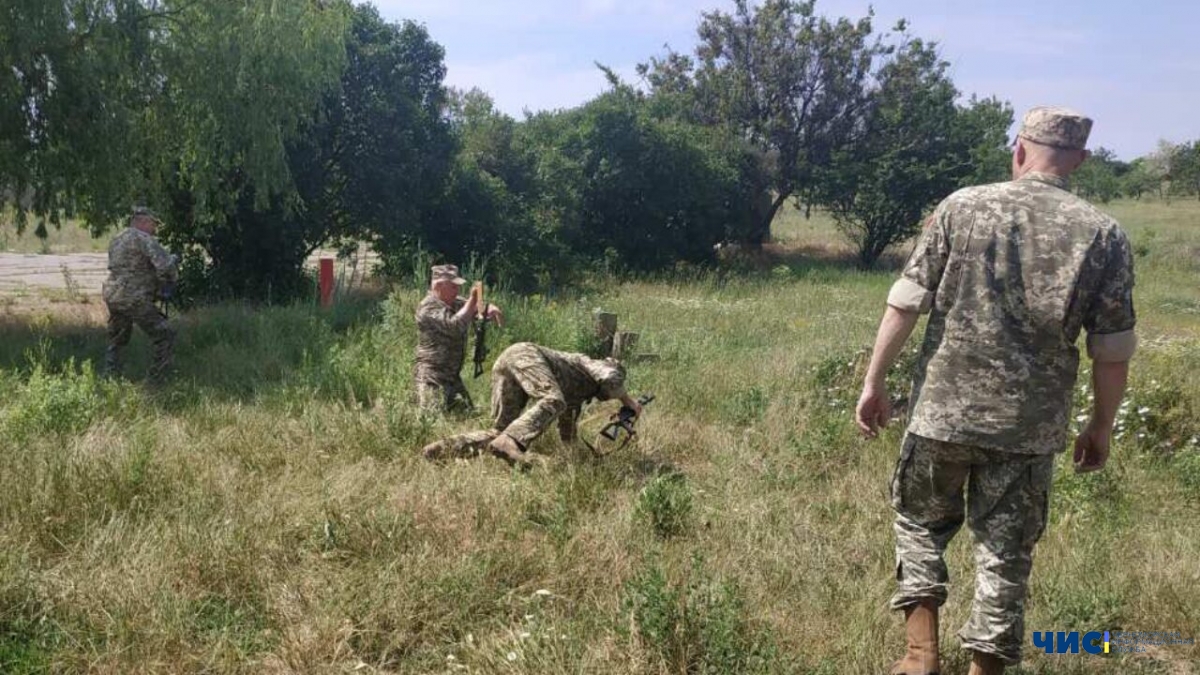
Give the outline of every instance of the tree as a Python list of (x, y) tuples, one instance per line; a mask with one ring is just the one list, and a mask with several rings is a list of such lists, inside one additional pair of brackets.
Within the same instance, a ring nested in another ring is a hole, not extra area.
[(958, 93), (947, 74), (948, 64), (939, 58), (934, 45), (915, 38), (902, 43), (880, 66), (875, 78), (879, 87), (869, 92), (861, 123), (864, 131), (857, 142), (838, 151), (819, 181), (818, 199), (829, 207), (840, 230), (857, 246), (860, 266), (869, 267), (892, 245), (915, 234), (925, 210), (959, 186), (979, 179), (990, 180), (999, 172), (997, 154), (1006, 144), (1006, 132), (1012, 121), (1011, 109), (995, 100), (973, 100), (964, 109), (955, 105)]
[(1012, 174), (1012, 158), (1007, 131), (1013, 125), (1014, 115), (1011, 105), (996, 98), (979, 99), (973, 96), (966, 106), (959, 107), (954, 128), (958, 138), (959, 147), (968, 147), (970, 171), (961, 181), (960, 187), (964, 187), (1005, 181), (1010, 179)]
[(741, 238), (750, 224), (746, 207), (758, 194), (746, 168), (753, 162), (745, 149), (718, 131), (674, 120), (655, 119), (634, 91), (622, 86), (572, 111), (538, 114), (523, 124), (523, 136), (536, 156), (537, 198), (531, 205), (536, 227), (581, 262), (602, 263), (618, 269), (656, 270), (681, 262), (704, 262), (713, 259), (715, 244), (730, 238)]
[(1127, 171), (1127, 165), (1117, 159), (1114, 151), (1101, 147), (1091, 153), (1089, 157), (1072, 176), (1072, 180), (1078, 193), (1084, 198), (1098, 200), (1106, 204), (1121, 194), (1121, 183), (1120, 176)]
[[(243, 200), (239, 190), (253, 184), (256, 202), (267, 205), (274, 196), (285, 197), (292, 187), (285, 146), (314, 111), (316, 101), (336, 80), (342, 64), (347, 3), (195, 0), (10, 0), (0, 31), (0, 179), (11, 194), (34, 193), (31, 211), (57, 224), (66, 215), (80, 215), (97, 231), (125, 216), (134, 201), (160, 202), (184, 188), (204, 212), (223, 212)], [(25, 218), (24, 205), (18, 205), (20, 223)]]
[(1147, 158), (1139, 158), (1130, 163), (1130, 170), (1123, 175), (1120, 180), (1120, 191), (1125, 196), (1140, 200), (1144, 194), (1157, 192), (1163, 179), (1150, 168)]
[(1160, 199), (1168, 200), (1169, 196), (1169, 188), (1171, 177), (1171, 168), (1172, 162), (1178, 149), (1176, 145), (1160, 138), (1156, 150), (1145, 157), (1145, 165), (1149, 173), (1158, 179), (1157, 189)]
[(693, 62), (674, 53), (639, 67), (655, 95), (668, 97), (673, 108), (702, 123), (728, 126), (737, 136), (749, 139), (759, 152), (774, 199), (755, 216), (756, 224), (746, 235), (747, 244), (759, 245), (769, 237), (770, 225), (778, 209), (792, 196), (804, 198), (813, 190), (815, 173), (841, 149), (854, 141), (861, 128), (857, 122), (873, 60), (887, 50), (877, 41), (871, 41), (871, 16), (855, 21), (843, 18), (832, 21), (814, 14), (814, 1), (768, 0), (757, 6), (746, 0), (736, 0), (733, 14), (715, 11), (704, 14), (698, 30), (700, 43), (696, 50), (695, 71), (687, 73)]
[(387, 23), (370, 4), (354, 7), (345, 43), (345, 67), (337, 84), (327, 89), (310, 121), (286, 145), (286, 156), (292, 183), (291, 194), (261, 202), (261, 187), (241, 172), (231, 174), (226, 183), (253, 197), (216, 209), (204, 209), (187, 189), (175, 190), (167, 236), (179, 246), (196, 245), (207, 263), (204, 283), (209, 294), (278, 299), (306, 292), (310, 286), (303, 275), (304, 260), (319, 246), (368, 239), (383, 253), (408, 250), (425, 235), (433, 205), (441, 197), (451, 166), (456, 144), (444, 114), (445, 102), (443, 51), (421, 26), (410, 22)]
[(422, 230), (422, 244), (440, 258), (459, 261), (478, 260), (487, 262), (487, 274), (516, 288), (529, 288), (538, 284), (538, 275), (547, 271), (549, 261), (563, 259), (564, 252), (535, 229), (530, 205), (535, 198), (534, 154), (519, 136), (519, 126), (513, 118), (496, 110), (493, 101), (481, 91), (474, 89), (466, 92), (452, 92), (449, 121), (459, 146), (445, 188), (432, 207), (427, 227)]
[(1182, 143), (1176, 147), (1171, 159), (1171, 192), (1180, 195), (1193, 195), (1200, 199), (1200, 140), (1189, 143)]

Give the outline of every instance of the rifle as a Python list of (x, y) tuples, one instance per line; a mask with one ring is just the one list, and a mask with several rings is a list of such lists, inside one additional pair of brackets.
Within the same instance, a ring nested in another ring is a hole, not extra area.
[(158, 296), (158, 302), (159, 308), (165, 319), (169, 319), (169, 311), (174, 293), (174, 284), (168, 284), (161, 289)]
[[(172, 299), (174, 295), (176, 283), (163, 284), (159, 289), (157, 298), (159, 308), (165, 319), (169, 319), (169, 310)], [(172, 254), (170, 257), (170, 266), (177, 269), (179, 262), (179, 256)]]
[(488, 351), (486, 343), (487, 315), (487, 305), (484, 300), (482, 282), (477, 282), (472, 289), (472, 294), (477, 296), (477, 303), (476, 318), (474, 322), (474, 330), (473, 377), (478, 378), (484, 373), (484, 364), (488, 355)]
[[(616, 442), (624, 431), (626, 438), (614, 449), (618, 450), (623, 448), (636, 438), (637, 434), (635, 427), (638, 416), (634, 409), (623, 405), (617, 413), (613, 415), (610, 422), (601, 429), (598, 435), (612, 442)], [(651, 394), (645, 394), (638, 399), (638, 403), (644, 407), (655, 400), (655, 396)], [(593, 452), (600, 456), (601, 454), (593, 448)]]

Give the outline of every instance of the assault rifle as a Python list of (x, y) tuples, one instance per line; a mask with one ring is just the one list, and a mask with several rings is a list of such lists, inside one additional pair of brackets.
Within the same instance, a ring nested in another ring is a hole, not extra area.
[(477, 300), (476, 318), (474, 322), (474, 330), (473, 377), (478, 378), (484, 373), (484, 364), (488, 355), (488, 351), (486, 343), (486, 332), (488, 319), (487, 314), (487, 304), (484, 299), (482, 282), (477, 282), (472, 289), (472, 294), (476, 296)]
[[(176, 283), (169, 283), (161, 286), (158, 293), (158, 299), (159, 308), (165, 318), (169, 318), (169, 311), (174, 295), (176, 287)], [(179, 262), (179, 256), (173, 254), (170, 256), (171, 266), (177, 269)]]
[[(599, 435), (611, 442), (617, 442), (624, 431), (625, 439), (619, 443), (616, 449), (623, 448), (636, 438), (637, 434), (635, 426), (638, 418), (637, 412), (632, 408), (623, 405), (617, 413), (613, 415), (610, 422), (601, 429)], [(638, 399), (638, 403), (643, 407), (654, 401), (655, 397), (653, 394), (645, 394)]]

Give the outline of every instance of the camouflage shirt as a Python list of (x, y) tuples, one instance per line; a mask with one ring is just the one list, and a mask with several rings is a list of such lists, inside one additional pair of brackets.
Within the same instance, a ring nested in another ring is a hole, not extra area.
[(469, 330), (474, 317), (469, 316), (456, 317), (466, 303), (465, 298), (456, 298), (453, 305), (447, 305), (431, 291), (419, 305), (416, 312), (416, 321), (418, 329), (418, 341), (416, 355), (416, 380), (441, 385), (458, 381), (465, 356)]
[(1073, 387), (1076, 382), (1079, 356), (1076, 344), (1082, 328), (1088, 331), (1088, 349), (1117, 356), (1101, 360), (1125, 360), (1132, 354), (1135, 317), (1132, 296), (1134, 278), (1129, 240), (1114, 219), (1067, 191), (1065, 178), (1033, 172), (1016, 181), (963, 189), (943, 201), (932, 214), (888, 301), (897, 308), (931, 312), (914, 382), (909, 432), (932, 439), (1018, 453), (1054, 453), (1064, 448)]
[(153, 236), (135, 228), (129, 227), (115, 237), (108, 248), (108, 260), (109, 276), (104, 285), (104, 298), (109, 304), (124, 304), (155, 300), (163, 286), (176, 283), (178, 275), (175, 260)]
[(548, 364), (569, 408), (575, 408), (592, 399), (604, 400), (619, 399), (625, 395), (623, 370), (612, 361), (593, 359), (582, 354), (563, 352), (532, 344)]

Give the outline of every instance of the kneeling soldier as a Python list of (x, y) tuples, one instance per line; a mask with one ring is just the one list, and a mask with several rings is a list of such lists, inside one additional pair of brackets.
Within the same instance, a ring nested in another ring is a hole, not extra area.
[(642, 406), (625, 392), (625, 368), (613, 359), (596, 360), (581, 354), (561, 352), (530, 343), (516, 343), (502, 352), (492, 368), (492, 411), (494, 422), (493, 429), (463, 434), (428, 445), (422, 450), (426, 458), (433, 460), (449, 456), (470, 456), (485, 449), (511, 464), (528, 465), (527, 448), (557, 417), (561, 439), (568, 442), (575, 438), (575, 424), (583, 404), (592, 399), (603, 400), (617, 399), (640, 414)]

